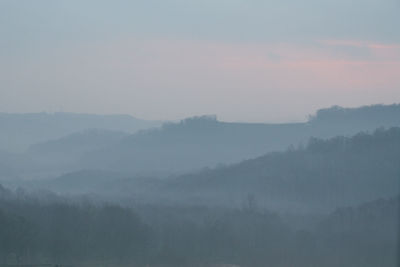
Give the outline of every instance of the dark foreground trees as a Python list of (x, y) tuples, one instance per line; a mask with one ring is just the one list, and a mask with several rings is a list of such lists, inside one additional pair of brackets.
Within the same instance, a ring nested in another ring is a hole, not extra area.
[(359, 206), (340, 209), (320, 221), (315, 228), (300, 230), (283, 222), (278, 214), (248, 208), (236, 209), (155, 205), (136, 206), (132, 208), (125, 208), (120, 206), (83, 201), (74, 201), (53, 197), (44, 199), (23, 195), (18, 195), (3, 189), (0, 200), (0, 250), (1, 264), (46, 263), (68, 264), (74, 266), (148, 266), (211, 266), (210, 264), (235, 264), (241, 266), (377, 266), (387, 267), (396, 266), (397, 219), (398, 199), (382, 199)]
[(34, 262), (71, 263), (94, 261), (123, 263), (130, 262), (138, 262), (144, 259), (149, 234), (149, 230), (131, 210), (113, 205), (96, 206), (91, 204), (73, 204), (65, 202), (47, 203), (38, 202), (33, 199), (25, 200), (18, 199), (10, 200), (2, 199), (0, 210), (0, 254), (3, 263), (30, 263)]

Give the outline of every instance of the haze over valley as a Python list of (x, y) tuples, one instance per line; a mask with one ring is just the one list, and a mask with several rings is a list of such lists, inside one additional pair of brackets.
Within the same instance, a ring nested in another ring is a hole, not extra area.
[[(221, 122), (214, 116), (202, 116), (161, 124), (131, 119), (127, 116), (102, 116), (71, 114), (33, 114), (17, 115), (9, 114), (3, 136), (12, 132), (24, 117), (29, 117), (32, 125), (39, 125), (34, 119), (44, 120), (40, 132), (53, 132), (47, 140), (34, 141), (16, 133), (13, 137), (19, 144), (33, 142), (24, 150), (14, 147), (7, 151), (4, 146), (0, 161), (1, 192), (2, 222), (12, 227), (23, 227), (12, 222), (14, 216), (21, 216), (31, 230), (45, 233), (44, 224), (52, 223), (55, 232), (46, 241), (40, 241), (28, 232), (22, 238), (30, 238), (30, 243), (14, 238), (9, 231), (2, 238), (15, 240), (22, 262), (28, 259), (24, 251), (29, 249), (45, 255), (43, 259), (77, 264), (83, 259), (98, 263), (98, 256), (73, 252), (72, 245), (83, 241), (78, 238), (67, 241), (58, 231), (68, 233), (70, 227), (58, 219), (71, 220), (70, 213), (82, 216), (82, 221), (70, 221), (78, 227), (84, 227), (91, 219), (84, 209), (88, 208), (106, 220), (111, 220), (122, 234), (132, 231), (133, 236), (120, 243), (119, 239), (110, 242), (109, 247), (97, 247), (92, 253), (108, 250), (110, 260), (120, 264), (145, 262), (179, 264), (195, 259), (200, 262), (218, 261), (238, 263), (247, 266), (262, 266), (265, 261), (281, 266), (294, 263), (307, 267), (311, 260), (329, 266), (332, 257), (344, 257), (344, 249), (328, 255), (322, 250), (333, 249), (330, 239), (355, 230), (354, 217), (362, 230), (355, 236), (351, 235), (352, 242), (372, 242), (378, 249), (369, 247), (347, 248), (345, 253), (369, 253), (373, 261), (352, 254), (340, 260), (341, 264), (361, 264), (372, 267), (385, 256), (384, 266), (395, 266), (400, 155), (400, 104), (364, 106), (359, 108), (333, 107), (319, 110), (304, 123), (243, 123)], [(211, 240), (197, 240), (198, 231), (213, 231), (221, 223), (229, 227), (226, 233), (216, 230), (221, 240), (214, 244), (218, 257), (214, 258), (205, 250)], [(68, 122), (79, 130), (72, 133), (55, 129), (60, 120), (52, 120), (55, 116), (69, 117)], [(257, 247), (267, 245), (272, 232), (279, 231), (272, 235), (276, 242), (257, 252), (254, 247), (242, 247), (248, 242), (261, 242)], [(67, 251), (62, 253), (40, 247), (54, 242), (52, 238), (61, 238), (59, 246)], [(261, 254), (270, 249), (290, 253), (288, 261), (283, 258)], [(38, 217), (38, 212), (54, 216), (52, 209), (60, 214), (46, 222)], [(255, 238), (249, 230), (255, 223), (264, 236)], [(125, 225), (120, 225), (131, 212), (140, 218)], [(311, 252), (314, 242), (322, 242), (326, 248)], [(300, 256), (295, 250), (299, 241), (306, 251)], [(103, 221), (91, 222), (103, 232)], [(198, 246), (189, 249), (181, 247), (185, 242)], [(14, 248), (7, 245), (6, 259), (13, 261), (8, 255)], [(159, 236), (174, 233), (172, 241)], [(93, 242), (107, 242), (92, 234)], [(381, 229), (373, 236), (369, 236), (370, 229)], [(92, 128), (100, 118), (102, 128)], [(34, 209), (28, 214), (26, 205), (34, 205)], [(223, 243), (233, 238), (237, 244)], [(145, 242), (156, 242), (148, 248)], [(228, 256), (237, 250), (236, 257)], [(109, 238), (119, 238), (116, 233)], [(186, 231), (177, 230), (178, 225)], [(389, 246), (390, 250), (378, 247)]]
[(400, 2), (396, 0), (134, 0), (0, 0), (0, 267), (363, 267), (400, 267), (400, 91)]

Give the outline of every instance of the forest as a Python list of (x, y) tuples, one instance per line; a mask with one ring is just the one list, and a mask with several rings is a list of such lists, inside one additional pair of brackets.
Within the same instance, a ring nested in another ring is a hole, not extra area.
[(400, 0), (41, 0), (0, 0), (0, 267), (400, 267), (400, 33)]
[(223, 266), (230, 264), (241, 266), (263, 266), (267, 264), (276, 266), (396, 266), (399, 198), (380, 199), (352, 207), (343, 207), (318, 219), (315, 224), (304, 229), (286, 222), (275, 212), (257, 208), (251, 200), (240, 209), (198, 206), (188, 207), (161, 205), (138, 205), (123, 206), (114, 204), (94, 202), (88, 198), (72, 199), (57, 196), (48, 192), (40, 195), (28, 194), (21, 190), (14, 192), (1, 188), (0, 237), (2, 264), (44, 263), (61, 264), (72, 266)]
[[(50, 266), (154, 266), (215, 266), (274, 266), (281, 267), (338, 266), (393, 267), (398, 266), (400, 150), (400, 110), (398, 105), (364, 107), (357, 109), (332, 108), (320, 110), (305, 123), (280, 125), (229, 123), (221, 122), (212, 116), (190, 118), (177, 123), (169, 122), (158, 128), (148, 128), (131, 134), (120, 129), (87, 129), (46, 141), (32, 144), (23, 152), (2, 151), (0, 159), (0, 266), (18, 266), (46, 264)], [(285, 139), (287, 146), (279, 149), (269, 145)], [(87, 165), (90, 158), (95, 164), (101, 156), (104, 168), (98, 165)], [(144, 161), (136, 160), (142, 152)], [(142, 161), (148, 165), (138, 169)], [(169, 170), (156, 167), (171, 166)], [(242, 148), (248, 155), (240, 155)], [(198, 164), (195, 159), (205, 160)]]

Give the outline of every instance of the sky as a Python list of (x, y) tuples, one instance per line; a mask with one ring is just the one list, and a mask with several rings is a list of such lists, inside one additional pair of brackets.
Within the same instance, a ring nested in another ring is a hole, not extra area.
[(0, 0), (0, 112), (73, 112), (107, 114), (122, 113), (145, 119), (164, 120), (175, 120), (202, 114), (214, 114), (223, 121), (286, 122), (303, 121), (318, 109), (335, 105), (350, 107), (374, 104), (400, 103), (400, 0), (282, 0), (278, 1), (258, 0), (106, 0)]

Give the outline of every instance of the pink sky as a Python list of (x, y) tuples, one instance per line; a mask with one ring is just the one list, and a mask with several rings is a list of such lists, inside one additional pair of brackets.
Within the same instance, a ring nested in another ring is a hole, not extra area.
[(108, 1), (88, 0), (42, 1), (21, 1), (0, 1), (0, 111), (15, 112), (64, 111), (94, 113), (125, 113), (148, 119), (176, 120), (195, 115), (216, 114), (221, 120), (238, 121), (295, 121), (304, 120), (318, 109), (336, 105), (349, 107), (400, 102), (400, 37), (395, 26), (400, 24), (400, 2), (396, 0), (306, 0), (267, 1), (253, 0), (216, 0)]
[[(34, 57), (24, 60), (25, 65), (18, 64), (18, 73), (11, 68), (3, 71), (9, 72), (8, 84), (16, 89), (4, 98), (18, 98), (19, 94), (31, 97), (34, 101), (26, 106), (27, 111), (38, 109), (40, 104), (50, 98), (54, 104), (53, 108), (68, 111), (115, 113), (127, 113), (150, 119), (171, 119), (203, 114), (218, 114), (221, 119), (228, 120), (272, 121), (293, 121), (305, 119), (307, 115), (319, 108), (336, 104), (348, 106), (362, 105), (364, 103), (385, 103), (400, 102), (400, 45), (348, 40), (318, 40), (305, 44), (275, 43), (239, 44), (205, 41), (171, 40), (141, 40), (130, 39), (55, 48), (47, 52), (40, 60)], [(240, 115), (249, 112), (257, 116)]]

